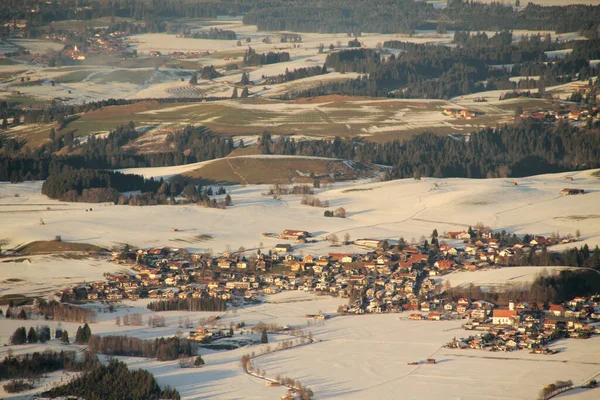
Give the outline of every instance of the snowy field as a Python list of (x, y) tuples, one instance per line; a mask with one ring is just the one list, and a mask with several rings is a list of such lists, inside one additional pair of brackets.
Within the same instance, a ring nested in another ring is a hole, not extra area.
[[(261, 322), (300, 326), (307, 334), (320, 326), (316, 325), (307, 326), (306, 313), (315, 314), (319, 312), (334, 313), (339, 305), (345, 303), (345, 299), (337, 299), (327, 296), (320, 297), (302, 292), (287, 292), (265, 298), (266, 303), (223, 313), (195, 312), (164, 312), (159, 314), (166, 318), (166, 327), (156, 328), (125, 326), (116, 326), (115, 319), (117, 315), (122, 318), (128, 313), (142, 313), (144, 323), (149, 315), (158, 315), (145, 308), (146, 301), (124, 302), (115, 313), (98, 313), (98, 322), (91, 324), (92, 333), (101, 335), (122, 334), (148, 339), (171, 336), (178, 332), (191, 330), (179, 328), (179, 320), (189, 318), (197, 328), (199, 320), (210, 316), (221, 315), (218, 326), (225, 330), (229, 328), (230, 323), (236, 324), (243, 321), (249, 326)], [(170, 385), (176, 387), (184, 399), (278, 399), (287, 391), (282, 388), (267, 388), (263, 380), (249, 376), (242, 371), (240, 363), (241, 356), (253, 352), (259, 354), (266, 349), (266, 345), (255, 345), (230, 351), (199, 350), (207, 365), (199, 369), (181, 369), (178, 361), (164, 362), (133, 357), (117, 357), (127, 362), (130, 367), (147, 369), (153, 373), (161, 385)], [(48, 324), (54, 331), (58, 326), (69, 331), (69, 337), (74, 338), (79, 323), (58, 323), (51, 321), (34, 321), (3, 320), (0, 326), (0, 343), (6, 343), (11, 335), (18, 326), (34, 327), (41, 324)], [(52, 341), (45, 345), (27, 345), (10, 347), (16, 355), (50, 348), (56, 350), (69, 349), (56, 341)], [(289, 335), (270, 335), (270, 346), (275, 347), (278, 341), (295, 339)], [(234, 337), (247, 338), (259, 341), (260, 335), (236, 331)], [(8, 347), (0, 347), (0, 359), (7, 355)], [(47, 379), (44, 383), (50, 385), (58, 383), (60, 375), (53, 380)], [(6, 395), (0, 387), (0, 398), (15, 398)], [(70, 349), (77, 350), (82, 346), (71, 345)], [(276, 371), (267, 371), (267, 374), (275, 376)], [(285, 352), (280, 353), (285, 357)]]
[[(136, 207), (101, 204), (69, 203), (52, 200), (40, 194), (42, 182), (31, 182), (18, 184), (0, 183), (0, 212), (2, 219), (0, 238), (7, 238), (9, 247), (37, 240), (50, 240), (61, 234), (63, 241), (81, 242), (110, 247), (119, 243), (129, 243), (137, 248), (164, 245), (189, 247), (193, 252), (210, 248), (219, 253), (227, 247), (254, 249), (262, 242), (265, 249), (275, 245), (278, 240), (261, 237), (261, 232), (280, 232), (286, 229), (306, 229), (318, 240), (334, 232), (341, 238), (346, 232), (354, 239), (365, 237), (398, 239), (401, 235), (407, 240), (427, 236), (435, 227), (439, 232), (466, 229), (480, 221), (496, 230), (504, 229), (511, 233), (548, 235), (558, 231), (564, 235), (580, 230), (583, 240), (577, 244), (600, 245), (600, 180), (591, 175), (593, 171), (582, 172), (553, 174), (517, 179), (445, 179), (425, 178), (420, 181), (408, 179), (385, 182), (347, 182), (316, 190), (316, 195), (323, 200), (329, 200), (330, 208), (345, 207), (347, 219), (323, 218), (323, 209), (300, 205), (301, 196), (283, 196), (281, 201), (261, 194), (269, 189), (269, 185), (231, 186), (227, 188), (233, 200), (233, 206), (225, 210), (207, 209), (193, 205)], [(198, 163), (186, 166), (158, 168), (128, 169), (128, 173), (140, 173), (147, 177), (165, 177), (197, 168)], [(326, 242), (294, 246), (297, 252), (327, 252), (331, 250)], [(565, 187), (585, 188), (586, 194), (577, 196), (563, 196), (558, 192)], [(193, 244), (194, 237), (201, 234), (212, 235), (212, 240)], [(572, 176), (574, 181), (564, 181), (566, 176)], [(180, 232), (171, 232), (172, 227), (178, 228)], [(518, 182), (518, 186), (510, 185), (513, 180)], [(40, 218), (44, 219), (45, 225), (40, 225)], [(93, 212), (85, 211), (91, 207)]]
[[(533, 355), (523, 351), (508, 353), (491, 353), (484, 351), (442, 349), (444, 344), (467, 333), (460, 329), (461, 321), (433, 322), (408, 320), (404, 314), (371, 315), (338, 317), (308, 326), (305, 314), (318, 312), (333, 313), (344, 300), (297, 292), (288, 292), (267, 297), (266, 303), (223, 313), (218, 323), (226, 330), (231, 322), (253, 324), (260, 322), (285, 324), (301, 327), (305, 333), (311, 332), (316, 340), (313, 344), (260, 356), (254, 360), (255, 367), (266, 371), (267, 376), (273, 378), (278, 374), (299, 380), (314, 391), (317, 399), (363, 399), (370, 398), (393, 399), (454, 399), (477, 400), (484, 398), (533, 400), (544, 385), (555, 381), (571, 379), (576, 384), (584, 383), (600, 373), (600, 337), (584, 340), (560, 340), (550, 347), (562, 350), (554, 356)], [(279, 399), (286, 391), (281, 388), (267, 388), (262, 380), (249, 376), (242, 371), (239, 361), (242, 355), (253, 352), (260, 354), (267, 345), (253, 345), (230, 351), (199, 350), (207, 364), (199, 369), (181, 369), (176, 361), (164, 362), (132, 357), (117, 357), (133, 368), (145, 368), (153, 373), (160, 384), (175, 386), (185, 399)], [(135, 312), (143, 314), (144, 320), (153, 313), (144, 308), (145, 301), (123, 303), (115, 313), (98, 313), (98, 323), (91, 324), (92, 334), (124, 334), (147, 339), (176, 334), (180, 318), (189, 318), (197, 326), (198, 320), (216, 314), (203, 312), (165, 312), (167, 326), (162, 328), (115, 326), (115, 317)], [(34, 326), (47, 322), (8, 320), (0, 324), (0, 339), (4, 343), (18, 326)], [(11, 346), (15, 355), (48, 348), (59, 350), (66, 348), (55, 341), (42, 345)], [(70, 337), (74, 337), (78, 323), (62, 323), (61, 327), (68, 330)], [(270, 346), (275, 347), (278, 341), (291, 339), (286, 335), (270, 335)], [(46, 388), (60, 381), (60, 373), (43, 380)], [(259, 335), (238, 331), (233, 337), (257, 339)], [(421, 363), (428, 358), (435, 358), (438, 364), (432, 365)], [(1, 347), (0, 357), (5, 356), (9, 348)], [(414, 361), (421, 361), (417, 366), (406, 365)], [(51, 330), (59, 325), (50, 320)], [(7, 396), (0, 390), (0, 396), (7, 398), (20, 398)], [(579, 399), (574, 395), (566, 399)], [(71, 344), (72, 349), (80, 348)]]

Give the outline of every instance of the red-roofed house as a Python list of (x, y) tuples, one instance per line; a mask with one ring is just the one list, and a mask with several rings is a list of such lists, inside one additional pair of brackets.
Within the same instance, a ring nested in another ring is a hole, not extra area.
[(493, 310), (493, 314), (492, 319), (494, 325), (513, 325), (514, 320), (517, 316), (517, 310), (495, 309), (497, 310)]

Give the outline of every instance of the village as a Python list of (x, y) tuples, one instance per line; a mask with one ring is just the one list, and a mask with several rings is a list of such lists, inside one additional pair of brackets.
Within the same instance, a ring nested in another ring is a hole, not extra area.
[[(250, 254), (244, 250), (216, 255), (209, 252), (189, 254), (186, 250), (173, 248), (125, 249), (112, 253), (112, 262), (131, 266), (132, 273), (105, 274), (106, 281), (93, 282), (61, 290), (57, 295), (63, 301), (115, 301), (144, 298), (184, 303), (210, 299), (226, 302), (235, 308), (260, 303), (262, 296), (293, 290), (348, 298), (348, 304), (338, 307), (339, 316), (378, 313), (410, 313), (402, 319), (435, 321), (465, 319), (464, 329), (485, 332), (478, 335), (450, 342), (447, 347), (510, 351), (524, 348), (537, 353), (548, 353), (547, 344), (560, 337), (587, 338), (600, 331), (590, 323), (600, 321), (600, 296), (577, 297), (564, 304), (508, 301), (508, 307), (481, 299), (464, 297), (454, 300), (440, 283), (441, 277), (455, 271), (475, 271), (492, 268), (509, 268), (530, 255), (545, 253), (548, 245), (575, 242), (577, 237), (553, 235), (549, 237), (525, 235), (521, 238), (479, 227), (467, 231), (447, 232), (439, 236), (435, 230), (428, 241), (418, 244), (408, 244), (403, 240), (356, 239), (353, 244), (366, 250), (363, 254), (329, 252), (325, 255), (295, 255), (293, 246), (315, 240), (308, 231), (287, 229), (277, 236), (282, 242), (271, 249)], [(209, 342), (213, 333), (204, 330), (193, 334), (191, 339)], [(326, 319), (333, 315), (318, 314), (305, 316), (310, 320)]]

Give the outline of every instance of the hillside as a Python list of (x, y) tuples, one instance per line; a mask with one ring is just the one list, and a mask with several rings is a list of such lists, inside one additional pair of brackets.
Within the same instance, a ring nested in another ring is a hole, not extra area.
[(297, 183), (312, 184), (315, 178), (325, 183), (375, 177), (383, 169), (368, 164), (333, 159), (302, 157), (288, 157), (240, 156), (221, 159), (205, 163), (199, 168), (187, 171), (171, 179), (191, 179), (195, 181), (210, 183), (243, 184), (272, 184), (276, 183), (285, 184)]

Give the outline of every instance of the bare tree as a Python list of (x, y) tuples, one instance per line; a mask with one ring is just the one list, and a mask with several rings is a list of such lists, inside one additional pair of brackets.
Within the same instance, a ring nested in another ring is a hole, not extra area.
[(349, 233), (347, 231), (344, 235), (344, 243), (346, 244), (350, 243), (351, 239), (351, 237)]
[(336, 234), (334, 232), (327, 237), (327, 240), (333, 245), (337, 245), (339, 242), (339, 240)]

